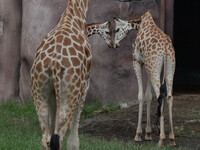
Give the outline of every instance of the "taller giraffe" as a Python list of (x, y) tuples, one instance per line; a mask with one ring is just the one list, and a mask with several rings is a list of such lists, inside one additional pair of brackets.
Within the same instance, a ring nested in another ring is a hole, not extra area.
[(70, 0), (66, 9), (62, 15), (58, 23), (55, 27), (44, 39), (37, 50), (35, 59), (31, 71), (31, 84), (32, 96), (42, 131), (42, 146), (44, 150), (61, 150), (63, 139), (66, 133), (67, 129), (70, 129), (70, 133), (67, 145), (68, 150), (79, 150), (79, 142), (78, 131), (80, 116), (89, 86), (89, 81), (91, 61), (92, 57), (90, 43), (89, 45), (87, 34), (86, 15), (90, 0)]
[[(153, 19), (149, 11), (148, 10), (145, 14), (138, 18), (129, 20), (130, 21), (124, 21), (120, 19), (115, 19), (116, 24), (115, 31), (115, 35), (114, 48), (118, 47), (121, 40), (126, 37), (127, 33), (133, 29), (138, 30), (137, 36), (135, 41), (133, 44), (133, 65), (136, 75), (138, 82), (139, 93), (138, 94), (139, 105), (138, 126), (136, 132), (135, 141), (141, 141), (142, 129), (142, 118), (143, 104), (146, 99), (147, 103), (147, 122), (145, 140), (152, 140), (151, 134), (152, 130), (151, 131), (150, 114), (150, 107), (152, 98), (151, 85), (152, 84), (154, 90), (159, 103), (157, 112), (160, 124), (160, 135), (159, 146), (164, 146), (164, 139), (166, 139), (164, 128), (164, 114), (163, 110), (164, 106), (165, 94), (163, 90), (162, 91), (163, 87), (160, 83), (160, 76), (162, 68), (164, 65), (164, 70), (162, 84), (166, 80), (167, 92), (167, 98), (169, 105), (169, 114), (170, 130), (169, 137), (171, 146), (175, 146), (173, 127), (172, 116), (172, 107), (173, 101), (172, 92), (173, 80), (175, 69), (175, 54), (173, 46), (171, 41), (169, 37), (162, 31), (158, 28)], [(142, 66), (144, 66), (147, 73), (148, 79), (145, 98), (143, 94), (142, 71)]]

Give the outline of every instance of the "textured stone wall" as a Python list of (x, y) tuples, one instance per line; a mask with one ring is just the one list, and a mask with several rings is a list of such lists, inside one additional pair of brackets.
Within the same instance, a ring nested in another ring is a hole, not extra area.
[(19, 77), (20, 57), (20, 45), (21, 23), (21, 12), (22, 10), (21, 5), (21, 1), (19, 0), (1, 0), (0, 3), (0, 101), (11, 99), (18, 97), (19, 91)]
[[(133, 69), (132, 60), (132, 42), (134, 41), (137, 31), (131, 31), (127, 38), (122, 41), (119, 48), (115, 50), (108, 48), (102, 39), (97, 35), (90, 38), (91, 43), (93, 52), (93, 59), (90, 84), (90, 89), (88, 95), (88, 100), (97, 98), (103, 102), (113, 102), (117, 103), (122, 102), (122, 103), (126, 102), (129, 103), (136, 102), (137, 98), (138, 89), (137, 88), (137, 80)], [(136, 17), (140, 15), (147, 9), (151, 9), (151, 11), (157, 24), (159, 24), (159, 5), (153, 0), (144, 0), (142, 1), (134, 0), (127, 2), (122, 2), (118, 0), (101, 0), (101, 2), (97, 0), (91, 1), (91, 5), (90, 9), (88, 13), (88, 22), (100, 22), (108, 20), (111, 20), (113, 31), (115, 24), (112, 17), (116, 17), (124, 20)]]
[[(18, 17), (11, 18), (9, 19), (15, 23), (11, 23), (15, 28), (16, 33), (8, 34), (10, 37), (3, 35), (5, 31), (2, 30), (2, 24), (8, 28), (9, 26), (2, 23), (2, 19), (0, 17), (0, 46), (1, 50), (0, 59), (0, 77), (1, 82), (0, 89), (0, 99), (18, 95), (21, 99), (26, 100), (30, 97), (29, 76), (30, 76), (29, 72), (35, 55), (35, 52), (41, 41), (44, 37), (56, 24), (59, 18), (66, 7), (68, 0), (23, 0), (22, 3), (23, 10), (22, 19), (22, 25), (21, 29), (17, 26), (20, 25), (20, 11), (18, 5), (20, 5), (20, 1), (10, 0), (1, 0), (1, 4), (5, 5), (10, 2), (11, 4), (7, 5), (7, 7), (14, 7), (7, 9), (7, 11), (16, 9), (15, 15)], [(105, 103), (116, 102), (114, 103), (123, 102), (135, 102), (137, 98), (137, 82), (132, 65), (132, 49), (131, 44), (134, 40), (137, 31), (131, 31), (128, 37), (121, 42), (121, 46), (116, 50), (108, 48), (104, 41), (97, 34), (89, 38), (92, 48), (93, 57), (89, 92), (87, 97), (87, 101), (90, 101), (98, 99)], [(111, 21), (113, 30), (115, 23), (114, 25), (113, 17), (124, 19), (129, 19), (142, 14), (146, 9), (150, 9), (157, 24), (159, 25), (159, 0), (95, 0), (91, 0), (87, 21), (88, 23), (97, 22)], [(2, 12), (2, 8), (0, 6), (0, 12)], [(22, 34), (20, 36), (20, 29)], [(14, 32), (11, 28), (10, 31)], [(9, 43), (13, 40), (12, 44)]]
[(22, 20), (23, 24), (22, 24), (21, 45), (21, 52), (20, 50), (21, 56), (20, 78), (19, 84), (20, 86), (20, 97), (24, 100), (28, 99), (31, 95), (30, 90), (30, 71), (35, 55), (36, 50), (42, 40), (51, 29), (57, 24), (58, 20), (59, 19), (67, 4), (67, 1), (65, 0), (23, 0), (23, 13)]

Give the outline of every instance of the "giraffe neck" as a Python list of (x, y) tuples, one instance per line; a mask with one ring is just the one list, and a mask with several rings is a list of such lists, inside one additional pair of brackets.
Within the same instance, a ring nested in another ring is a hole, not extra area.
[[(58, 27), (62, 25), (62, 26), (66, 23), (68, 24), (69, 22), (74, 23), (72, 22), (76, 22), (76, 24), (82, 28), (79, 29), (85, 30), (86, 28), (86, 15), (87, 13), (90, 0), (70, 0), (65, 11), (63, 13), (58, 23)], [(78, 19), (78, 23), (77, 21)]]
[(142, 17), (141, 26), (142, 29), (147, 28), (151, 28), (152, 26), (156, 26), (156, 25), (150, 12), (148, 11), (146, 12), (145, 13)]
[(88, 24), (87, 27), (87, 33), (88, 37), (94, 34), (99, 34), (100, 26), (99, 24)]
[(77, 7), (84, 15), (85, 17), (88, 10), (90, 0), (71, 0), (72, 3), (74, 7)]

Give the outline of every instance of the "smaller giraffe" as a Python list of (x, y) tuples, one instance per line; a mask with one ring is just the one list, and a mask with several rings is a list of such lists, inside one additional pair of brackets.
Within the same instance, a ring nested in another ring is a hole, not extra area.
[[(163, 90), (162, 92), (163, 86), (163, 82), (166, 81), (167, 91), (167, 98), (169, 105), (169, 114), (170, 130), (169, 137), (171, 146), (175, 146), (176, 144), (174, 140), (175, 139), (173, 130), (172, 113), (172, 109), (173, 99), (172, 92), (173, 80), (175, 69), (175, 54), (173, 46), (171, 41), (169, 37), (162, 31), (158, 28), (153, 19), (150, 11), (146, 11), (143, 15), (138, 18), (129, 20), (128, 21), (124, 21), (120, 19), (115, 19), (116, 26), (115, 29), (115, 33), (114, 48), (119, 47), (119, 42), (126, 37), (127, 34), (133, 29), (138, 30), (137, 36), (135, 41), (132, 46), (133, 46), (133, 65), (136, 75), (138, 82), (139, 93), (138, 94), (139, 105), (138, 126), (136, 132), (135, 141), (141, 141), (142, 129), (142, 118), (143, 104), (145, 99), (147, 102), (147, 122), (145, 140), (152, 140), (151, 134), (152, 130), (151, 131), (150, 114), (150, 108), (152, 97), (151, 84), (156, 94), (156, 97), (159, 103), (157, 113), (160, 124), (160, 139), (158, 145), (163, 146), (166, 138), (164, 128), (164, 114), (163, 110), (164, 108), (165, 94)], [(144, 66), (148, 77), (148, 81), (145, 96), (143, 96), (142, 70), (142, 69), (142, 66)], [(160, 75), (164, 65), (163, 81), (161, 86), (160, 79)]]
[(103, 23), (102, 24), (98, 23), (87, 24), (87, 33), (88, 37), (89, 37), (95, 34), (99, 34), (104, 40), (111, 49), (113, 44), (112, 43), (111, 34), (112, 32), (110, 26), (111, 28), (111, 24), (108, 20), (107, 22)]

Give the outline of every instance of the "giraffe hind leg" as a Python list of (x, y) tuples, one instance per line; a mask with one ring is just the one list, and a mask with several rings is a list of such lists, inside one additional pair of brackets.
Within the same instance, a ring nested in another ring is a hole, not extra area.
[[(164, 141), (166, 138), (164, 128), (164, 110), (163, 112), (164, 106), (164, 98), (162, 89), (160, 85), (160, 75), (161, 67), (163, 67), (160, 64), (154, 68), (156, 69), (150, 72), (149, 70), (148, 74), (151, 80), (152, 85), (154, 90), (155, 91), (157, 100), (160, 102), (158, 111), (160, 126), (160, 139), (158, 144), (159, 146), (163, 146), (164, 145)], [(146, 70), (148, 70), (147, 68)]]
[[(37, 111), (38, 119), (39, 120), (42, 131), (42, 144), (43, 150), (48, 150), (49, 148), (49, 143), (51, 135), (51, 131), (49, 125), (48, 111), (47, 107), (48, 109), (48, 104), (43, 101), (37, 99), (35, 103), (36, 111)], [(39, 106), (38, 103), (41, 102), (43, 103), (43, 106)]]
[(80, 119), (81, 114), (84, 104), (86, 97), (87, 92), (89, 88), (89, 82), (87, 79), (86, 83), (86, 87), (83, 90), (80, 98), (78, 98), (79, 102), (79, 103), (73, 116), (70, 130), (70, 134), (67, 142), (67, 149), (70, 150), (78, 150), (79, 148), (79, 136), (78, 132)]
[(173, 80), (175, 68), (175, 63), (173, 59), (170, 59), (170, 57), (168, 57), (168, 61), (166, 75), (166, 79), (167, 93), (167, 97), (169, 108), (169, 119), (170, 129), (169, 138), (170, 142), (170, 146), (176, 146), (174, 133), (173, 130), (173, 126), (172, 113), (173, 99), (172, 92)]

